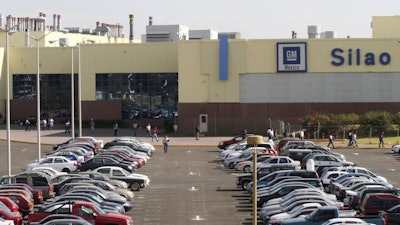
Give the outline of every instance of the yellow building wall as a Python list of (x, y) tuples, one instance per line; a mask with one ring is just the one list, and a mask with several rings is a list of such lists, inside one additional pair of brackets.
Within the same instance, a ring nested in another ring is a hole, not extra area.
[[(239, 102), (239, 78), (240, 74), (276, 74), (277, 72), (277, 43), (296, 42), (307, 42), (307, 73), (354, 73), (377, 72), (396, 72), (400, 71), (400, 49), (400, 45), (396, 39), (315, 39), (261, 40), (229, 40), (228, 67), (228, 80), (219, 80), (219, 40), (206, 40), (179, 42), (179, 103), (215, 103), (222, 102), (226, 103)], [(343, 65), (339, 66), (335, 66), (330, 62), (339, 60), (332, 57), (332, 49), (339, 48), (344, 51), (341, 55), (345, 61)], [(391, 62), (387, 65), (383, 65), (379, 62), (379, 58), (382, 53), (389, 53)], [(365, 65), (366, 53), (374, 55), (375, 65)], [(361, 65), (357, 65), (357, 48), (360, 52), (359, 57)], [(351, 49), (352, 65), (349, 65), (349, 49)]]
[(373, 15), (371, 24), (372, 32), (372, 37), (375, 38), (399, 38), (400, 36), (400, 16), (374, 16)]
[[(163, 72), (178, 73), (178, 68), (177, 51), (178, 47), (177, 43), (166, 43), (164, 44), (115, 44), (111, 45), (105, 44), (83, 44), (79, 47), (73, 47), (74, 67), (74, 73), (79, 74), (79, 50), (81, 55), (80, 59), (82, 86), (82, 100), (95, 100), (96, 73), (152, 73)], [(40, 60), (40, 74), (71, 74), (72, 70), (72, 47), (62, 47), (60, 48), (39, 48)], [(10, 48), (10, 74), (37, 74), (36, 48)], [(1, 94), (5, 93), (2, 90)]]

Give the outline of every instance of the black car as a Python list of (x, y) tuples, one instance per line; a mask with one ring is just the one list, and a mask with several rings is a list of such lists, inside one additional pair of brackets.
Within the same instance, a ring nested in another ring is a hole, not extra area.
[(130, 172), (133, 172), (134, 170), (134, 165), (130, 164), (123, 163), (123, 161), (119, 161), (114, 159), (107, 156), (102, 157), (101, 155), (100, 155), (88, 160), (81, 165), (80, 170), (81, 171), (93, 170), (99, 167), (106, 166), (117, 166), (122, 168)]

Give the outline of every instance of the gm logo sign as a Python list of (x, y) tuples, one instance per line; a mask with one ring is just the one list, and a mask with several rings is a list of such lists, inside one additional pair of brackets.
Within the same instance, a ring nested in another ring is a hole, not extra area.
[(306, 64), (306, 43), (304, 42), (297, 42), (295, 43), (277, 43), (277, 71), (280, 72), (305, 72), (307, 71)]

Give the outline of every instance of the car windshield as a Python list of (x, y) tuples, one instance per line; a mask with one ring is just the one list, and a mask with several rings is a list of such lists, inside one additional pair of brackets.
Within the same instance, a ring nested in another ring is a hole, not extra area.
[(106, 215), (106, 212), (101, 208), (99, 206), (94, 204), (93, 206), (94, 208), (97, 212), (99, 214), (102, 216)]

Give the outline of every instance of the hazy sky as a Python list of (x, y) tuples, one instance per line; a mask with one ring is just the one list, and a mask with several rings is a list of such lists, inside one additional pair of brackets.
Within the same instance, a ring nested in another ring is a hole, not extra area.
[(296, 30), (298, 38), (307, 38), (307, 25), (317, 25), (321, 27), (321, 31), (335, 31), (338, 38), (349, 36), (355, 38), (368, 38), (372, 36), (371, 24), (372, 16), (392, 16), (400, 14), (400, 0), (394, 0), (252, 0), (159, 0), (0, 0), (0, 14), (18, 17), (37, 17), (40, 12), (46, 13), (50, 25), (53, 21), (53, 14), (61, 15), (61, 27), (95, 28), (96, 22), (124, 25), (124, 34), (129, 37), (129, 14), (134, 14), (134, 37), (138, 40), (145, 31), (149, 16), (153, 16), (153, 24), (160, 25), (167, 25), (178, 24), (185, 25), (192, 29), (211, 29), (221, 32), (240, 32), (243, 38), (252, 39), (291, 38), (291, 32)]

